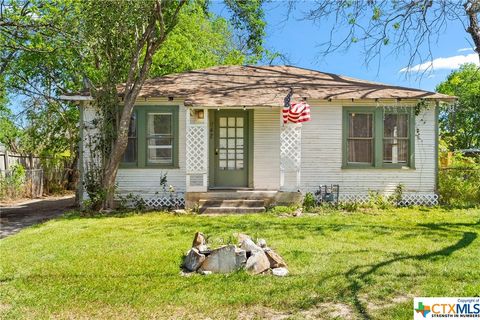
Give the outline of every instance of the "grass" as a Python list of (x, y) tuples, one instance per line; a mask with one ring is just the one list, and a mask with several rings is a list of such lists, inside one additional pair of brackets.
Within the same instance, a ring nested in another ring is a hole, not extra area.
[[(480, 296), (480, 239), (480, 210), (410, 209), (396, 209), (388, 211), (365, 213), (330, 213), (315, 216), (283, 217), (272, 214), (233, 216), (177, 216), (161, 213), (112, 217), (58, 219), (23, 231), (0, 241), (0, 319), (32, 318), (165, 318), (200, 319), (208, 317), (215, 319), (260, 318), (323, 319), (412, 319), (413, 296)], [(199, 230), (207, 234), (214, 243), (226, 242), (234, 232), (243, 232), (266, 239), (268, 244), (284, 257), (289, 266), (290, 276), (281, 279), (270, 275), (250, 276), (243, 272), (219, 275), (181, 277), (178, 272), (182, 256), (191, 244), (194, 232)]]

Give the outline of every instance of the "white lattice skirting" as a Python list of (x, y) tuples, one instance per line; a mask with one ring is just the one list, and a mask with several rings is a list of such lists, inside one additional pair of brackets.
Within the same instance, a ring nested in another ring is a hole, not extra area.
[[(432, 206), (438, 205), (438, 195), (434, 194), (419, 194), (414, 193), (410, 194), (404, 194), (401, 201), (399, 205), (402, 206), (411, 206), (415, 205)], [(339, 201), (344, 202), (357, 202), (363, 204), (367, 203), (370, 198), (367, 194), (344, 194), (340, 193), (339, 197)]]
[[(179, 208), (184, 208), (185, 204), (185, 197), (183, 193), (177, 193), (171, 195), (167, 194), (163, 195), (155, 195), (141, 198), (147, 208), (160, 210), (164, 209)], [(130, 207), (134, 207), (135, 205), (134, 201), (128, 201), (127, 206)]]

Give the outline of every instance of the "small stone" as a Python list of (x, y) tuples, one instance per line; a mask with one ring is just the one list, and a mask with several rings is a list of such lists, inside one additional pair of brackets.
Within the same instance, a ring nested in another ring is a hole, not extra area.
[[(208, 255), (200, 268), (200, 271), (211, 271), (214, 273), (229, 273), (241, 268), (241, 258), (237, 258), (237, 248), (233, 245), (228, 245), (214, 250)], [(239, 253), (240, 256), (244, 254)]]
[(198, 249), (194, 248), (193, 248), (188, 251), (188, 252), (185, 258), (184, 263), (184, 267), (188, 270), (193, 272), (197, 270), (202, 264), (205, 260), (205, 255), (199, 253)]
[(186, 214), (187, 212), (186, 210), (182, 209), (181, 209), (174, 210), (174, 213), (177, 214)]
[(281, 268), (276, 268), (272, 269), (272, 274), (276, 276), (283, 277), (287, 276), (289, 272), (287, 271), (289, 270), (283, 267), (279, 267)]
[(241, 243), (240, 248), (248, 252), (259, 251), (263, 250), (252, 241), (254, 240), (248, 239), (244, 239)]
[(266, 240), (264, 239), (258, 239), (257, 241), (257, 245), (262, 248), (266, 248), (267, 246)]
[(246, 265), (245, 267), (247, 271), (248, 272), (252, 274), (259, 274), (269, 269), (270, 267), (270, 263), (264, 251), (263, 250), (257, 251), (252, 251), (252, 255), (247, 259)]
[(298, 210), (297, 208), (293, 214), (294, 217), (298, 217), (302, 215), (303, 213), (303, 208), (298, 208)]
[(203, 275), (211, 275), (212, 273), (212, 271), (204, 270), (200, 271), (200, 274)]
[(199, 246), (206, 246), (206, 239), (203, 233), (199, 232), (196, 232), (194, 238), (192, 245), (192, 247), (197, 248), (199, 248)]
[(275, 268), (287, 267), (286, 263), (285, 262), (281, 256), (271, 249), (267, 248), (268, 250), (263, 249), (268, 259), (270, 264), (270, 268), (274, 269)]
[(181, 271), (180, 274), (180, 276), (187, 277), (189, 277), (193, 275), (195, 273), (193, 272), (189, 272)]

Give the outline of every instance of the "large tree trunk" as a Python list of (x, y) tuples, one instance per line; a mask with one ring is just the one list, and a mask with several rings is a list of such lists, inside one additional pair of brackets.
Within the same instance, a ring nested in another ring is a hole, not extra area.
[(480, 57), (480, 28), (478, 18), (478, 14), (480, 11), (480, 0), (469, 0), (464, 4), (465, 10), (469, 19), (469, 25), (466, 31), (470, 34), (475, 45), (475, 50)]
[[(180, 10), (186, 1), (180, 0), (171, 18), (169, 24), (166, 28), (162, 8), (162, 2), (157, 0), (154, 5), (152, 18), (137, 44), (137, 49), (131, 60), (130, 69), (123, 93), (124, 101), (123, 110), (117, 128), (117, 135), (113, 145), (111, 154), (106, 164), (102, 182), (103, 189), (106, 193), (106, 198), (103, 207), (107, 209), (113, 209), (114, 205), (115, 182), (120, 162), (128, 144), (128, 134), (131, 117), (136, 100), (147, 77), (151, 66), (154, 54), (165, 40), (167, 35), (173, 28), (177, 22), (177, 18)], [(145, 52), (140, 68), (139, 62), (144, 52)]]

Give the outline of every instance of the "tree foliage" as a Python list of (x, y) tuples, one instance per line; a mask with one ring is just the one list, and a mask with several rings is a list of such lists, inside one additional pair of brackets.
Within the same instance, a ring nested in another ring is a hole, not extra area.
[(458, 101), (455, 105), (442, 108), (440, 116), (440, 126), (442, 138), (447, 142), (451, 151), (472, 148), (480, 148), (480, 114), (479, 110), (480, 102), (480, 72), (477, 66), (473, 64), (465, 64), (458, 70), (451, 72), (445, 81), (441, 83), (437, 86), (436, 91), (446, 94), (458, 97)]
[[(140, 88), (147, 77), (157, 76), (220, 64), (238, 64), (257, 61), (263, 52), (262, 46), (264, 31), (262, 0), (252, 2), (228, 1), (228, 7), (232, 13), (231, 22), (208, 13), (208, 2), (201, 0), (194, 1), (176, 0), (115, 1), (41, 0), (18, 0), (0, 2), (0, 44), (2, 97), (13, 96), (17, 102), (22, 98), (23, 103), (17, 115), (7, 109), (8, 100), (2, 101), (3, 110), (0, 116), (2, 131), (12, 134), (2, 134), (0, 139), (25, 151), (39, 154), (54, 153), (69, 149), (74, 155), (78, 136), (78, 112), (75, 106), (59, 100), (58, 96), (64, 93), (89, 89), (102, 116), (100, 146), (105, 157), (101, 170), (102, 187), (111, 195), (119, 162), (125, 148), (131, 112)], [(125, 83), (121, 102), (116, 88), (119, 83)], [(235, 38), (234, 27), (245, 37), (243, 41)], [(25, 124), (16, 131), (10, 129), (19, 128), (19, 124)]]
[[(408, 68), (417, 62), (429, 61), (433, 58), (431, 45), (437, 41), (442, 33), (452, 24), (462, 25), (473, 41), (476, 52), (480, 54), (480, 28), (478, 24), (478, 15), (480, 11), (480, 0), (452, 1), (411, 0), (385, 0), (375, 1), (341, 0), (334, 1), (328, 0), (316, 2), (303, 18), (310, 20), (323, 27), (322, 23), (331, 22), (331, 27), (325, 31), (329, 33), (329, 39), (321, 44), (321, 53), (328, 54), (340, 50), (361, 46), (367, 64), (378, 58), (379, 66), (383, 55), (392, 53), (408, 57)], [(293, 10), (299, 3), (295, 1), (290, 1), (289, 10)]]

